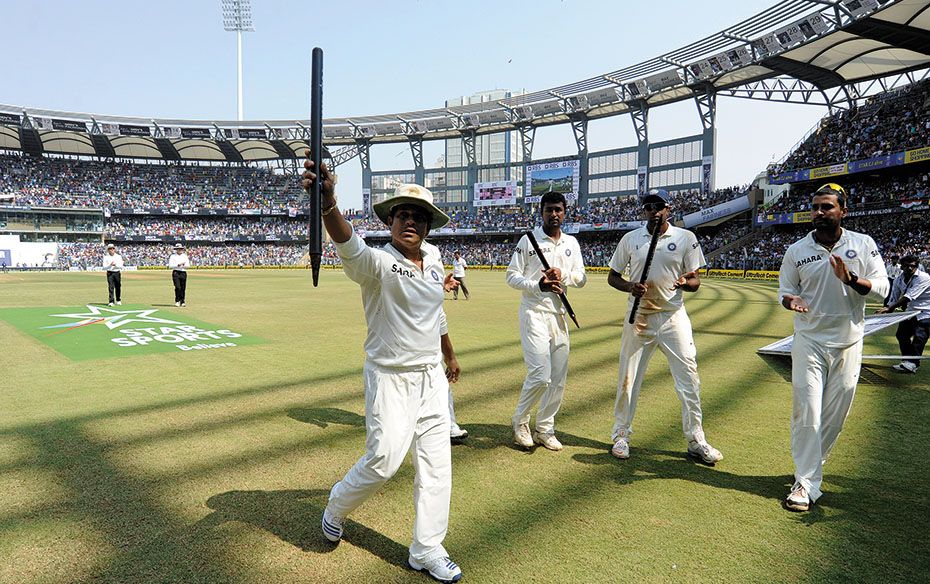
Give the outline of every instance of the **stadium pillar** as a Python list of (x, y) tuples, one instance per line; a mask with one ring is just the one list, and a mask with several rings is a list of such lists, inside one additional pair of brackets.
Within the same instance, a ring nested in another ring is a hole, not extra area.
[(715, 124), (716, 108), (716, 94), (710, 86), (704, 92), (696, 95), (695, 100), (703, 128), (702, 139), (702, 191), (706, 193), (714, 190), (715, 184), (715, 150), (716, 128)]
[[(523, 185), (526, 186), (526, 171), (527, 167), (532, 161), (532, 157), (535, 132), (535, 126), (528, 124), (518, 125), (518, 129), (520, 133), (522, 153), (522, 169)], [(524, 198), (530, 193), (524, 192)]]
[[(357, 140), (358, 154), (360, 160), (362, 171), (362, 181), (361, 188), (363, 192), (371, 193), (372, 185), (372, 173), (370, 161), (370, 140)], [(368, 209), (362, 211), (367, 213)]]
[(415, 183), (425, 187), (425, 170), (423, 162), (423, 155), (422, 151), (423, 143), (422, 135), (408, 136), (408, 138), (414, 164)]
[(478, 171), (476, 155), (476, 131), (473, 129), (461, 130), (463, 142), (463, 148), (465, 152), (467, 160), (467, 185), (469, 189), (473, 190), (474, 186), (478, 181)]
[(577, 147), (579, 160), (579, 188), (577, 205), (583, 204), (587, 202), (588, 196), (588, 153), (586, 137), (587, 137), (588, 119), (586, 115), (582, 113), (580, 114), (574, 114), (570, 119)]
[(649, 187), (649, 152), (648, 129), (648, 107), (644, 101), (641, 101), (631, 109), (631, 117), (637, 137), (638, 144), (637, 155), (637, 189), (640, 195), (645, 194)]

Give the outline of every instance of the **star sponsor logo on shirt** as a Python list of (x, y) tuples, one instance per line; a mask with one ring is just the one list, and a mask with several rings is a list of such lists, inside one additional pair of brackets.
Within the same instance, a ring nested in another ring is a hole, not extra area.
[(266, 342), (260, 339), (232, 329), (199, 321), (184, 314), (138, 305), (115, 308), (91, 304), (75, 308), (0, 308), (0, 317), (26, 334), (73, 360), (85, 360), (163, 352), (200, 352), (207, 349), (225, 349)]

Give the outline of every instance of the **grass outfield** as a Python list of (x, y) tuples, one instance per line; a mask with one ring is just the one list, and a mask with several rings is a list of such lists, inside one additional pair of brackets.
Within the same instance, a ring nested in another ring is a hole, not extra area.
[[(608, 452), (624, 296), (608, 288), (604, 275), (591, 275), (588, 286), (571, 297), (583, 329), (574, 332), (568, 387), (556, 427), (566, 450), (523, 452), (512, 448), (509, 422), (524, 374), (517, 324), (518, 293), (503, 284), (503, 273), (470, 272), (471, 300), (446, 301), (446, 310), (463, 373), (455, 389), (457, 416), (472, 437), (453, 448), (454, 482), (448, 548), (470, 582), (925, 582), (930, 569), (927, 521), (930, 516), (930, 393), (927, 370), (909, 377), (891, 371), (892, 362), (866, 367), (849, 422), (828, 464), (823, 499), (807, 514), (788, 513), (779, 504), (793, 480), (788, 442), (791, 395), (785, 363), (761, 359), (754, 349), (791, 333), (791, 316), (775, 303), (772, 284), (708, 280), (686, 303), (696, 331), (706, 432), (726, 458), (713, 469), (685, 460), (679, 408), (663, 356), (653, 358), (640, 398), (630, 461), (615, 461)], [(160, 315), (181, 314), (268, 341), (251, 346), (73, 361), (0, 319), (0, 583), (95, 582), (427, 582), (427, 577), (404, 569), (412, 523), (412, 468), (409, 463), (347, 522), (345, 541), (333, 549), (320, 535), (319, 521), (329, 488), (364, 451), (364, 428), (361, 374), (365, 329), (358, 289), (339, 272), (325, 271), (315, 290), (306, 271), (209, 271), (190, 274), (187, 308), (159, 307)], [(72, 307), (106, 300), (103, 273), (0, 274), (0, 307)], [(125, 303), (172, 304), (168, 272), (138, 272), (123, 275)], [(893, 333), (886, 329), (883, 340), (866, 339), (866, 352), (895, 352)]]

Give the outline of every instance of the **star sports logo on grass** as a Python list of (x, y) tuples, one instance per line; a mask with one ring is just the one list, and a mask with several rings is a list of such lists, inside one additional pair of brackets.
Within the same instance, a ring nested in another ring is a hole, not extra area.
[(195, 351), (232, 348), (265, 341), (227, 328), (202, 322), (180, 315), (145, 306), (132, 306), (116, 309), (103, 306), (88, 305), (77, 308), (16, 308), (0, 309), (0, 317), (30, 336), (74, 360), (84, 360), (158, 352)]

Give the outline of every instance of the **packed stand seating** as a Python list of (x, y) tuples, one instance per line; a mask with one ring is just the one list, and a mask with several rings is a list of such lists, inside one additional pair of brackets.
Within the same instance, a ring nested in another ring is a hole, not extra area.
[(193, 236), (230, 237), (240, 235), (287, 235), (293, 237), (306, 237), (308, 229), (306, 220), (301, 220), (279, 217), (234, 217), (196, 218), (192, 219), (163, 216), (148, 216), (144, 217), (132, 216), (114, 216), (107, 221), (106, 232), (108, 237), (120, 235), (131, 236), (146, 235), (169, 236)]
[(172, 164), (155, 164), (119, 162), (104, 162), (46, 157), (0, 155), (0, 194), (13, 194), (15, 204), (56, 207), (131, 208), (173, 207), (188, 208), (260, 208), (281, 209), (300, 206), (303, 192), (293, 176), (274, 173), (263, 167), (190, 166)]
[(926, 80), (894, 91), (880, 94), (869, 98), (863, 105), (839, 112), (823, 119), (818, 127), (782, 164), (770, 169), (773, 173), (862, 159), (924, 146), (930, 144), (930, 81)]
[(910, 201), (926, 199), (930, 190), (930, 170), (926, 163), (913, 168), (896, 169), (892, 172), (886, 172), (877, 178), (866, 176), (853, 180), (853, 175), (806, 183), (793, 185), (790, 192), (779, 198), (765, 212), (795, 212), (809, 209), (812, 193), (826, 182), (831, 181), (837, 182), (847, 190), (848, 196), (847, 204), (850, 209), (887, 208), (894, 207)]
[[(929, 267), (926, 262), (930, 252), (930, 212), (924, 211), (848, 218), (843, 221), (843, 227), (870, 235), (876, 242), (883, 257), (887, 261), (892, 257), (913, 254), (923, 259), (925, 268)], [(710, 268), (778, 270), (787, 247), (813, 229), (810, 223), (787, 226), (776, 226), (761, 232), (758, 239), (743, 248), (731, 250), (710, 260)]]
[[(193, 266), (285, 266), (298, 265), (308, 250), (306, 245), (265, 244), (207, 245), (190, 245), (186, 249)], [(61, 269), (77, 268), (82, 269), (101, 267), (105, 246), (100, 243), (59, 243), (59, 264)], [(149, 267), (154, 266), (165, 267), (172, 250), (171, 244), (127, 244), (118, 246), (117, 250), (122, 256), (127, 266)], [(333, 257), (331, 248), (329, 257)]]

